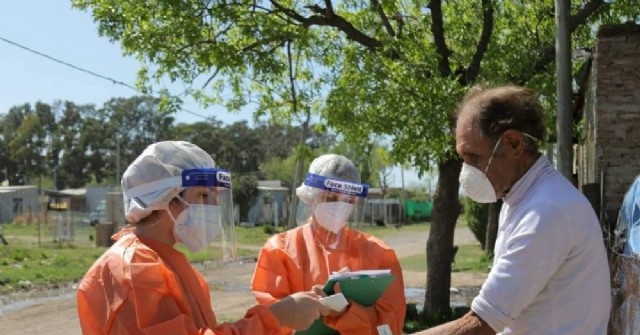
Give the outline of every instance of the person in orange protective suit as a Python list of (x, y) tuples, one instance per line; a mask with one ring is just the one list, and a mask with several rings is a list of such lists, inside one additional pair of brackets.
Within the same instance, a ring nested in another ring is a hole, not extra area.
[[(366, 196), (368, 186), (360, 183), (359, 173), (351, 161), (343, 156), (330, 154), (317, 157), (312, 163), (305, 181), (297, 190), (297, 196), (308, 206), (309, 217), (303, 220), (301, 226), (270, 238), (260, 252), (251, 286), (253, 292), (260, 304), (269, 306), (294, 293), (313, 289), (319, 294), (323, 294), (321, 289), (332, 272), (366, 270), (389, 269), (396, 278), (374, 306), (366, 307), (352, 301), (345, 310), (324, 317), (324, 323), (343, 335), (359, 335), (378, 334), (377, 327), (387, 324), (393, 334), (402, 334), (406, 306), (402, 271), (394, 250), (374, 236), (346, 227), (349, 217), (356, 219), (362, 211), (362, 201)], [(292, 329), (283, 329), (283, 334), (290, 334)]]
[[(214, 334), (245, 335), (279, 334), (282, 327), (305, 329), (316, 319), (329, 312), (318, 300), (319, 296), (311, 291), (291, 295), (271, 306), (254, 306), (239, 322), (218, 324), (211, 305), (208, 285), (203, 277), (190, 264), (184, 254), (173, 247), (176, 242), (183, 243), (192, 253), (202, 250), (218, 237), (232, 237), (231, 202), (231, 180), (228, 172), (216, 168), (213, 159), (200, 148), (188, 142), (167, 141), (152, 144), (128, 167), (122, 178), (125, 212), (128, 221), (133, 224), (114, 235), (115, 244), (96, 261), (81, 281), (77, 293), (78, 313), (83, 334)], [(220, 244), (233, 247), (234, 243), (231, 238)], [(233, 250), (225, 254), (233, 255)]]

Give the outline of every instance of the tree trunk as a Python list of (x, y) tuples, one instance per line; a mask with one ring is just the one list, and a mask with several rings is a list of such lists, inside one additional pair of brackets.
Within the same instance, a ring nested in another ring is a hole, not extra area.
[[(303, 154), (304, 150), (299, 150), (298, 153), (299, 156), (297, 160), (296, 171), (293, 183), (288, 222), (288, 229), (296, 228), (297, 224), (296, 218), (298, 203), (298, 198), (296, 193), (296, 189), (301, 183), (303, 178), (302, 176), (303, 174), (305, 155)], [(303, 123), (302, 128), (302, 132), (300, 146), (304, 146), (306, 142), (307, 135), (309, 124), (309, 114), (307, 114), (307, 120)]]
[(453, 243), (455, 224), (460, 213), (459, 190), (459, 175), (461, 168), (461, 161), (457, 158), (452, 158), (438, 163), (439, 176), (434, 197), (434, 206), (431, 227), (426, 247), (427, 257), (427, 285), (425, 295), (425, 316), (429, 319), (447, 319), (451, 318), (450, 297), (451, 269), (453, 258)]
[(502, 200), (498, 200), (498, 202), (490, 204), (489, 207), (488, 223), (487, 225), (486, 232), (485, 247), (487, 255), (493, 256), (493, 253), (497, 236), (499, 218), (499, 214), (501, 209), (502, 204)]

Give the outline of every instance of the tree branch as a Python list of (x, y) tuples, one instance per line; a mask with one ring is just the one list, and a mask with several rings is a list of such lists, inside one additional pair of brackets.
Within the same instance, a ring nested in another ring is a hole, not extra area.
[(215, 71), (206, 81), (202, 86), (201, 89), (203, 89), (207, 87), (210, 83), (219, 73), (221, 69), (219, 66)]
[(292, 58), (291, 44), (292, 44), (291, 40), (286, 42), (287, 48), (287, 55), (289, 74), (290, 86), (292, 97), (291, 103), (292, 103), (293, 114), (296, 115), (298, 114), (298, 104), (296, 90), (295, 81), (296, 83), (296, 78), (294, 72)]
[[(537, 60), (529, 73), (521, 73), (513, 77), (511, 80), (519, 85), (525, 85), (532, 75), (543, 72), (547, 67), (547, 66), (555, 60), (555, 41), (543, 48)], [(606, 10), (610, 5), (603, 0), (591, 0), (575, 15), (571, 16), (568, 24), (569, 32), (572, 33), (580, 26), (586, 23), (590, 17), (600, 11)]]
[(321, 26), (331, 26), (337, 28), (348, 36), (347, 38), (364, 46), (371, 51), (375, 51), (384, 45), (378, 40), (365, 34), (356, 28), (348, 21), (341, 16), (336, 14), (334, 14), (331, 20), (324, 16), (314, 15), (304, 20), (303, 25), (306, 28), (314, 25)]
[(399, 38), (403, 37), (402, 36), (404, 24), (404, 20), (402, 16), (403, 15), (397, 14), (395, 17), (395, 19), (397, 23), (397, 33), (396, 37)]
[(325, 0), (326, 12), (326, 13), (327, 18), (332, 18), (332, 17), (335, 13), (333, 8), (331, 0)]
[(386, 14), (385, 13), (383, 8), (378, 0), (371, 0), (371, 2), (374, 8), (380, 17), (385, 28), (387, 32), (390, 36), (395, 37), (396, 35), (395, 31), (391, 25), (389, 20)]
[(279, 36), (275, 36), (256, 41), (242, 48), (240, 52), (244, 53), (252, 51), (261, 46), (272, 43), (273, 42), (281, 42), (277, 45), (281, 45), (288, 40), (290, 40), (290, 36), (285, 36), (281, 35)]
[(304, 26), (303, 27), (308, 28), (314, 25), (321, 26), (329, 26), (334, 27), (346, 34), (347, 38), (366, 47), (371, 51), (375, 51), (382, 46), (382, 43), (378, 40), (365, 34), (359, 30), (343, 17), (334, 13), (330, 0), (325, 0), (325, 3), (328, 3), (329, 8), (323, 8), (318, 5), (307, 6), (309, 10), (316, 14), (309, 17), (305, 17), (291, 9), (285, 7), (276, 0), (269, 0), (272, 4), (286, 15)]
[(609, 4), (602, 0), (592, 0), (586, 4), (581, 10), (569, 19), (568, 27), (570, 32), (574, 32), (577, 28), (579, 26), (585, 23), (592, 15), (601, 10), (609, 7)]
[(460, 79), (461, 86), (465, 86), (470, 83), (475, 81), (479, 73), (482, 59), (488, 48), (491, 39), (494, 22), (492, 0), (482, 0), (483, 16), (483, 26), (481, 36), (474, 55), (468, 68), (463, 73)]
[(432, 18), (431, 29), (436, 46), (436, 50), (439, 56), (438, 63), (438, 68), (442, 76), (446, 77), (452, 74), (449, 61), (450, 51), (447, 46), (444, 35), (443, 19), (442, 15), (441, 0), (431, 0), (429, 6)]
[(281, 11), (286, 15), (294, 20), (300, 22), (298, 23), (303, 23), (306, 19), (301, 15), (295, 11), (289, 8), (287, 8), (281, 5), (278, 1), (274, 0), (269, 0), (273, 5), (275, 7)]

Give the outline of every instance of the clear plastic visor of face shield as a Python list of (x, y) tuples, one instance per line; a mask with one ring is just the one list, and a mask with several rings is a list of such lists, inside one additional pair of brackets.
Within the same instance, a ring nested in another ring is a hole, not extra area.
[(188, 169), (183, 171), (181, 177), (182, 191), (178, 197), (187, 206), (175, 217), (176, 225), (173, 230), (177, 240), (191, 251), (202, 255), (203, 259), (218, 262), (225, 262), (237, 260), (233, 213), (233, 208), (230, 173), (224, 170), (212, 168)]
[(308, 174), (304, 183), (310, 191), (309, 201), (300, 201), (297, 220), (299, 225), (310, 223), (314, 229), (316, 239), (331, 246), (336, 246), (344, 227), (348, 226), (353, 229), (358, 229), (364, 221), (364, 214), (369, 185), (312, 174)]

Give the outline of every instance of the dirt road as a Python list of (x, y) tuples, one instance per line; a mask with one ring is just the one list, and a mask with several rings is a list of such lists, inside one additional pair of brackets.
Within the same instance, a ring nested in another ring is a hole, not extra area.
[[(0, 333), (4, 335), (15, 335), (27, 333), (58, 335), (68, 335), (81, 334), (76, 309), (75, 295), (72, 290), (58, 297), (32, 300), (9, 306), (0, 306)], [(213, 307), (219, 321), (229, 321), (234, 320), (242, 316), (245, 310), (255, 302), (254, 298), (248, 289), (255, 263), (245, 263), (225, 267), (223, 271), (219, 269), (200, 269), (210, 284)], [(403, 233), (401, 229), (397, 234), (383, 239), (395, 249), (399, 258), (419, 254), (424, 251), (428, 234)], [(452, 286), (479, 286), (485, 279), (484, 275), (453, 273), (452, 278)], [(426, 276), (424, 272), (404, 271), (405, 287), (425, 287)], [(455, 238), (455, 243), (460, 245), (474, 243), (475, 239), (469, 230), (465, 228), (456, 229)]]

